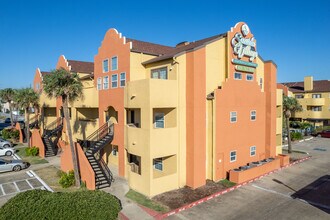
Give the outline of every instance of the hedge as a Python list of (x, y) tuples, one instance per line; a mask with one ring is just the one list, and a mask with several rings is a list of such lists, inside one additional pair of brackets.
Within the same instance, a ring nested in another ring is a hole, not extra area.
[(117, 219), (119, 213), (121, 209), (120, 201), (115, 197), (102, 191), (92, 191), (84, 190), (80, 191), (63, 193), (59, 192), (54, 193), (42, 190), (28, 190), (30, 191), (23, 192), (10, 199), (0, 210), (0, 219), (4, 219), (8, 220), (13, 219), (27, 220), (36, 219), (52, 219), (56, 220), (79, 219)]

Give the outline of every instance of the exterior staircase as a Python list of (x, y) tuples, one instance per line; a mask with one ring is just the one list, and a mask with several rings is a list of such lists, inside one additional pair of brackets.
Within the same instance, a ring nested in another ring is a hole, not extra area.
[(85, 155), (89, 162), (95, 174), (95, 183), (96, 189), (106, 188), (111, 186), (111, 184), (114, 180), (113, 176), (110, 170), (105, 162), (102, 158), (100, 151), (108, 144), (112, 142), (114, 135), (114, 125), (106, 123), (105, 124), (84, 140), (78, 141), (83, 149), (85, 153)]
[(30, 122), (29, 127), (31, 129), (35, 128), (39, 128), (39, 124), (38, 115), (36, 115), (30, 119), (31, 124)]
[(57, 155), (58, 148), (57, 145), (58, 140), (61, 135), (61, 132), (63, 128), (62, 118), (58, 118), (46, 127), (44, 129), (43, 136), (42, 134), (42, 139), (46, 149), (45, 154), (46, 157), (49, 157)]

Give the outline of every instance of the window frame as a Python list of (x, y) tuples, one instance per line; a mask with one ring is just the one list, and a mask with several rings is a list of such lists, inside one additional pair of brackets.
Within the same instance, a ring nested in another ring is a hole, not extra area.
[[(158, 68), (152, 69), (151, 68), (150, 74), (150, 78), (153, 79), (157, 79), (168, 80), (168, 70), (167, 66), (165, 67)], [(166, 70), (166, 78), (161, 78), (161, 76), (160, 71), (162, 70)], [(158, 77), (156, 78), (153, 77), (153, 73), (155, 72), (158, 72)]]
[[(256, 146), (251, 146), (250, 149), (250, 157), (252, 157), (256, 156)], [(253, 149), (254, 149), (254, 150), (253, 151)]]
[[(111, 71), (114, 71), (118, 70), (118, 56), (117, 55), (112, 57), (111, 58)], [(116, 69), (113, 69), (113, 59), (116, 58)]]
[[(118, 74), (112, 74), (111, 77), (111, 88), (118, 88)], [(113, 77), (116, 76), (116, 80), (114, 82)], [(116, 83), (116, 86), (113, 86), (113, 83)]]
[[(234, 151), (230, 151), (230, 163), (237, 161), (237, 150), (232, 150)], [(235, 153), (235, 155), (232, 155), (232, 153)], [(234, 160), (232, 160), (232, 157), (234, 157)]]
[[(237, 111), (231, 111), (230, 114), (230, 122), (232, 123), (236, 123), (237, 121)], [(232, 121), (232, 118), (234, 118), (234, 116), (231, 115), (235, 113), (235, 121)]]
[[(252, 121), (256, 121), (257, 113), (257, 111), (255, 110), (251, 110), (250, 113), (250, 120)], [(256, 114), (253, 115), (252, 113), (254, 112)], [(252, 117), (254, 116), (254, 120)]]
[[(109, 58), (105, 58), (107, 59), (103, 59), (102, 64), (102, 72), (104, 73), (108, 73), (109, 71)], [(105, 71), (105, 67), (104, 62), (107, 61), (107, 71)]]
[[(252, 74), (246, 74), (246, 81), (253, 81), (254, 79), (254, 75)], [(248, 79), (249, 76), (253, 77), (250, 79)]]
[[(103, 88), (103, 90), (105, 90), (109, 89), (109, 76), (104, 76), (103, 79), (103, 84), (102, 82)], [(105, 87), (106, 83), (107, 83), (107, 88)], [(106, 81), (105, 79), (107, 79), (107, 82)]]
[(98, 77), (97, 80), (97, 90), (102, 90), (102, 77)]
[[(162, 172), (164, 169), (163, 158), (154, 158), (153, 161), (153, 166), (155, 170), (160, 171)], [(161, 168), (162, 169), (157, 168), (157, 164), (159, 166), (160, 164)]]
[[(154, 117), (154, 121), (155, 125), (154, 123), (154, 128), (161, 128), (159, 129), (164, 128), (165, 128), (165, 113), (159, 112), (157, 113), (155, 113)], [(157, 122), (156, 117), (160, 115), (162, 115), (163, 121), (163, 127), (157, 127)]]
[[(242, 80), (243, 78), (243, 74), (238, 72), (234, 72), (234, 79), (237, 80)], [(239, 78), (236, 78), (236, 74), (240, 76)]]
[(322, 98), (322, 95), (319, 93), (315, 93), (317, 94), (312, 94), (312, 97), (313, 99), (318, 98)]
[[(126, 85), (126, 72), (123, 72), (119, 74), (119, 87), (125, 87)], [(122, 73), (124, 76), (124, 80), (121, 79)], [(124, 81), (124, 85), (122, 85), (122, 81)]]

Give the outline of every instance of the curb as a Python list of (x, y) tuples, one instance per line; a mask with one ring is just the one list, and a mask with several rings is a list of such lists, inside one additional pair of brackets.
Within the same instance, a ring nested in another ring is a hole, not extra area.
[(173, 210), (169, 212), (164, 214), (160, 214), (156, 216), (155, 215), (155, 219), (160, 220), (188, 209), (212, 199), (213, 199), (221, 195), (225, 194), (243, 186), (247, 184), (255, 181), (261, 179), (261, 178), (273, 173), (289, 167), (296, 164), (300, 163), (311, 158), (311, 156), (308, 156), (288, 164), (284, 166), (264, 174), (260, 176), (254, 178), (250, 180), (246, 181), (242, 183), (226, 189), (218, 192), (206, 197), (196, 201), (189, 204)]
[[(306, 141), (312, 140), (314, 137), (312, 137), (305, 139), (297, 141), (300, 143)], [(289, 145), (287, 144), (281, 146), (283, 147), (281, 148), (286, 147)]]

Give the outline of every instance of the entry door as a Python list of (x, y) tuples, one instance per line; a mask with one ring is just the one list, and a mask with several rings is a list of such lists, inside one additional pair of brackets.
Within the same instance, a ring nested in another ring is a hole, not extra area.
[(216, 178), (217, 180), (226, 178), (226, 176), (224, 170), (224, 154), (222, 153), (217, 153), (217, 157), (215, 162), (216, 164)]

